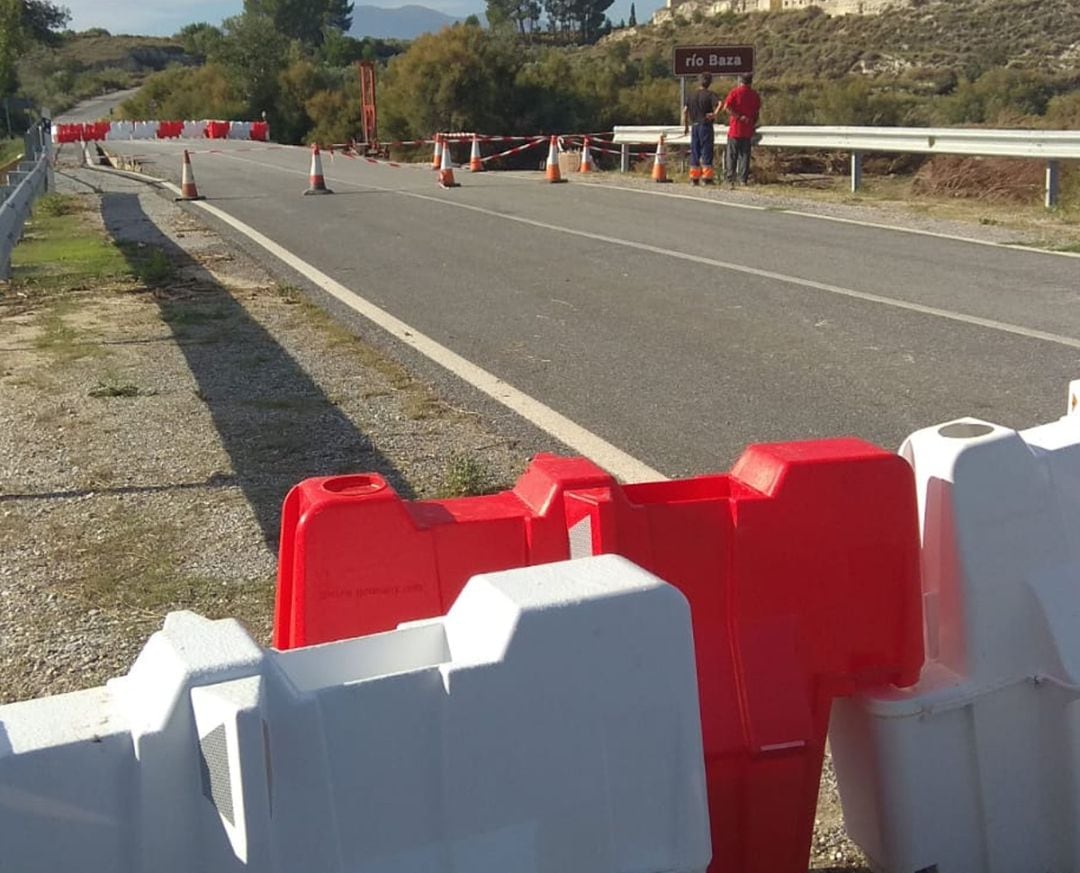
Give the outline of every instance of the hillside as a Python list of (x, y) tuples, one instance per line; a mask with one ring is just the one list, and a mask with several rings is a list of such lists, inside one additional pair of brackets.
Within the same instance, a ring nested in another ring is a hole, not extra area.
[(674, 10), (678, 24), (671, 22), (617, 31), (606, 42), (628, 42), (633, 58), (659, 54), (666, 58), (674, 44), (745, 43), (756, 45), (758, 79), (805, 79), (835, 78), (850, 73), (881, 74), (947, 86), (957, 78), (974, 79), (991, 68), (1002, 66), (1080, 81), (1080, 18), (1075, 0), (938, 0), (886, 11), (878, 15), (831, 17), (812, 7), (799, 11), (708, 15), (706, 3), (692, 0)]
[(39, 105), (49, 106), (56, 115), (85, 99), (105, 93), (137, 86), (150, 74), (176, 65), (187, 66), (197, 63), (185, 51), (182, 45), (174, 39), (144, 36), (112, 36), (103, 31), (89, 31), (85, 33), (65, 35), (55, 48), (39, 47), (25, 56), (19, 63), (18, 72), (23, 91)]

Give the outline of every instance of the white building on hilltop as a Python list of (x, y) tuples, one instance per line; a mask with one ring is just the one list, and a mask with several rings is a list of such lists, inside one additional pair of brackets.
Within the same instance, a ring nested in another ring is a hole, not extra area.
[(669, 21), (689, 21), (696, 13), (706, 17), (730, 12), (743, 13), (762, 11), (779, 11), (817, 6), (829, 15), (864, 14), (877, 14), (890, 7), (910, 5), (909, 0), (667, 0), (666, 6), (656, 11), (652, 19), (652, 24), (662, 24)]

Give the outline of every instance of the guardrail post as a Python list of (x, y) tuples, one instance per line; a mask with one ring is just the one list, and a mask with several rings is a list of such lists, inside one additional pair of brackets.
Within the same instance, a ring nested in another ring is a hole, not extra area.
[(854, 150), (851, 154), (851, 192), (854, 193), (858, 191), (861, 185), (862, 177), (862, 153)]
[(13, 233), (14, 229), (14, 216), (5, 199), (5, 204), (0, 205), (0, 281), (8, 281), (11, 277), (11, 252), (14, 245)]
[(1059, 161), (1055, 160), (1049, 160), (1046, 165), (1045, 198), (1045, 205), (1047, 209), (1055, 208), (1058, 204), (1060, 185), (1060, 168)]
[(622, 143), (620, 151), (620, 171), (627, 174), (630, 170), (630, 147), (629, 143)]

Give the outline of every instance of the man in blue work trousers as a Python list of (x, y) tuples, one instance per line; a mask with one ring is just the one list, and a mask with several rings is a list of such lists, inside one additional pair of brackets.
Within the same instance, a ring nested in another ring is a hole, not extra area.
[(701, 73), (698, 90), (687, 99), (682, 111), (684, 134), (691, 133), (690, 168), (690, 183), (695, 186), (701, 183), (708, 185), (714, 184), (715, 174), (713, 167), (714, 145), (714, 123), (720, 98), (710, 90), (712, 79), (711, 73)]

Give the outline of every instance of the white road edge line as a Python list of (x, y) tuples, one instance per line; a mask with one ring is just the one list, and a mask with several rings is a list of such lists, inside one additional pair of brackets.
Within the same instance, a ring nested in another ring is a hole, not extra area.
[[(254, 229), (220, 209), (203, 201), (187, 201), (226, 224), (311, 281), (340, 302), (544, 431), (625, 482), (665, 481), (666, 476), (542, 403), (469, 361), (354, 292)], [(105, 168), (100, 168), (135, 180), (156, 183), (180, 197), (180, 188), (171, 182), (154, 177)]]
[(583, 182), (575, 180), (576, 184), (603, 189), (692, 201), (710, 206), (766, 212), (903, 233), (1002, 249), (1009, 251), (1021, 251), (1036, 254), (1070, 258), (1080, 258), (1080, 253), (1039, 248), (1025, 245), (998, 242), (939, 232), (850, 218), (808, 212), (781, 206), (735, 203), (694, 195), (667, 191), (636, 188), (600, 182)]

